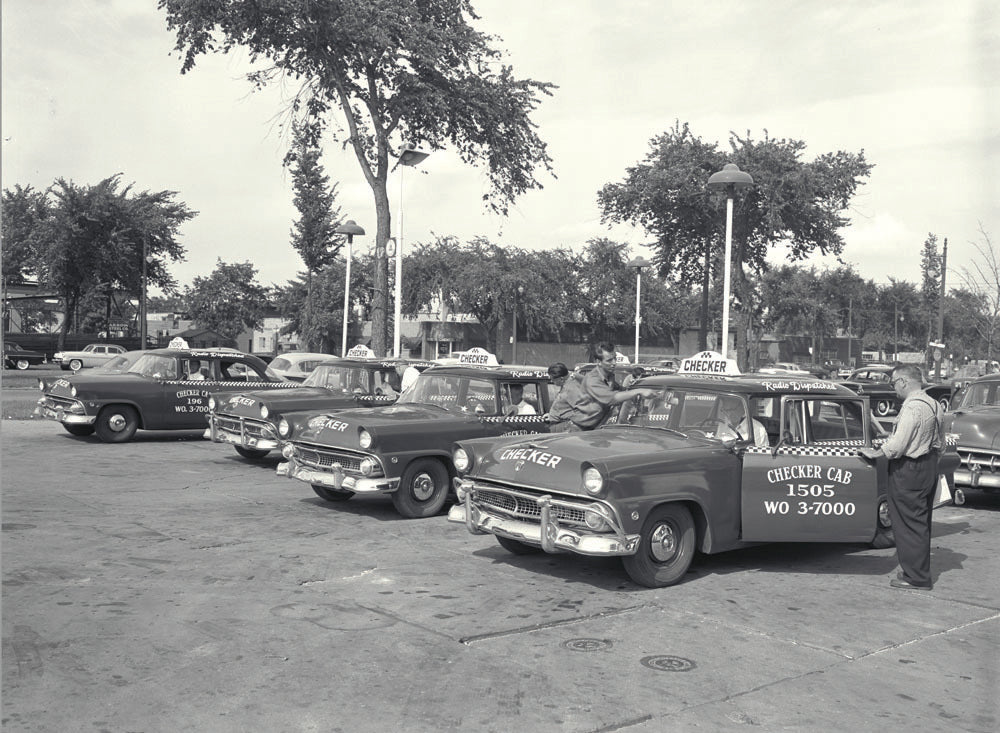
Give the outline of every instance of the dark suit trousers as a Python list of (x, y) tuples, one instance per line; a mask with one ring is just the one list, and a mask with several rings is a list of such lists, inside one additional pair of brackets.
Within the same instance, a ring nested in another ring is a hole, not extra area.
[(932, 452), (916, 459), (906, 458), (893, 459), (889, 463), (888, 490), (888, 507), (896, 544), (898, 561), (902, 571), (903, 579), (915, 585), (930, 586), (932, 582), (930, 571), (930, 551), (933, 502), (937, 478), (938, 455)]

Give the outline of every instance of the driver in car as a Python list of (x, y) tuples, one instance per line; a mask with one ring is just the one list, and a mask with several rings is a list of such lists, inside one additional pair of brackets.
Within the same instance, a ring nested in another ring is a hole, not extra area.
[(755, 446), (766, 446), (769, 444), (767, 430), (758, 420), (750, 418), (749, 423), (742, 401), (732, 397), (722, 397), (719, 403), (717, 415), (716, 438), (723, 440), (752, 440)]

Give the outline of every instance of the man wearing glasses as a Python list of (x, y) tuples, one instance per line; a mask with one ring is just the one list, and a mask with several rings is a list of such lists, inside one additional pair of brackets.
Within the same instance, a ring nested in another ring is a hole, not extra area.
[(913, 365), (899, 365), (892, 371), (892, 383), (897, 394), (903, 401), (892, 433), (880, 449), (864, 448), (859, 452), (870, 460), (884, 455), (889, 459), (887, 496), (889, 513), (895, 538), (900, 571), (889, 585), (895, 588), (929, 590), (932, 586), (930, 570), (930, 548), (933, 500), (938, 473), (938, 455), (944, 447), (942, 407), (921, 389), (922, 378), (919, 368)]

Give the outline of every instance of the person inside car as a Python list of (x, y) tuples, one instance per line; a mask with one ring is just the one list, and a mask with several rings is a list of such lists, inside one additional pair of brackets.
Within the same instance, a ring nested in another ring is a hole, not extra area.
[(537, 415), (536, 408), (524, 399), (524, 385), (519, 383), (509, 384), (510, 403), (504, 410), (505, 416), (518, 415)]
[(207, 367), (202, 365), (199, 359), (191, 358), (188, 363), (188, 374), (185, 379), (188, 381), (205, 381), (208, 377), (208, 371)]

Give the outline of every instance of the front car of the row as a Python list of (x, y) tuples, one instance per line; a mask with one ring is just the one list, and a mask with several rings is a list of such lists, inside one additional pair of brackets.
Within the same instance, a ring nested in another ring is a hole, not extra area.
[(390, 405), (397, 400), (407, 369), (422, 371), (433, 365), (430, 361), (404, 359), (352, 358), (329, 358), (312, 369), (305, 381), (291, 388), (271, 389), (215, 395), (209, 400), (208, 427), (204, 436), (215, 442), (232, 445), (242, 457), (259, 460), (280, 446), (281, 438), (278, 432), (279, 423), (293, 412), (326, 413), (352, 408), (363, 408)]
[[(658, 396), (625, 403), (614, 421), (593, 431), (503, 440), (468, 440), (457, 443), (452, 459), (459, 475), (455, 483), (458, 500), (448, 519), (465, 525), (471, 533), (493, 533), (504, 547), (515, 553), (538, 551), (621, 557), (628, 575), (638, 584), (657, 588), (681, 581), (696, 552), (717, 553), (761, 542), (846, 542), (888, 547), (893, 543), (886, 502), (887, 460), (869, 461), (857, 453), (861, 447), (880, 443), (886, 435), (871, 415), (869, 399), (831, 381), (770, 375), (702, 376), (688, 374), (643, 378), (634, 386), (653, 388)], [(756, 444), (740, 419), (757, 421), (767, 433), (767, 445)], [(950, 481), (958, 457), (951, 445), (941, 459), (941, 473)]]
[(96, 433), (103, 442), (124, 442), (130, 440), (138, 429), (157, 430), (188, 430), (204, 428), (211, 395), (257, 388), (297, 387), (270, 372), (263, 361), (251, 355), (228, 351), (166, 348), (145, 351), (121, 373), (85, 373), (39, 382), (42, 394), (35, 411), (37, 416), (58, 421), (73, 435), (84, 436)]
[(956, 435), (958, 452), (961, 462), (959, 468), (955, 470), (956, 504), (964, 501), (964, 490), (970, 489), (988, 492), (1000, 491), (1000, 373), (993, 373), (975, 379), (962, 388), (952, 400), (951, 411), (946, 416), (946, 430)]

